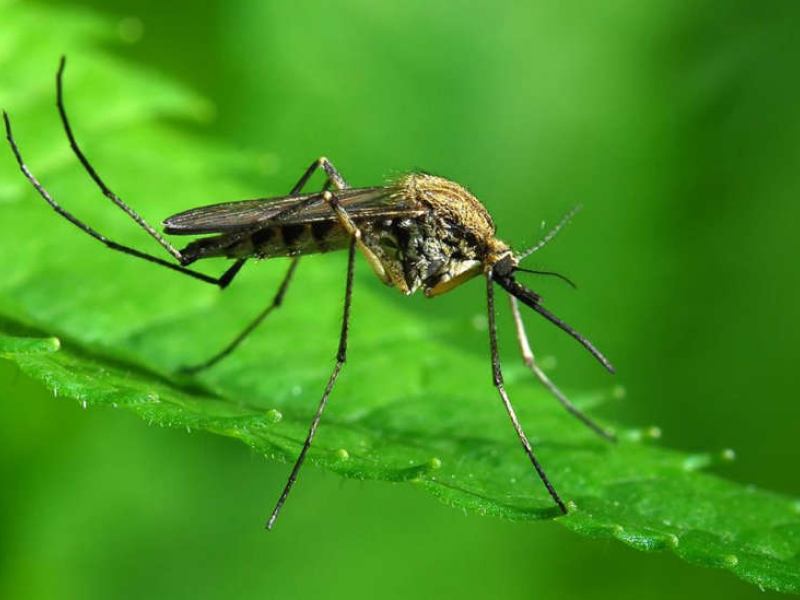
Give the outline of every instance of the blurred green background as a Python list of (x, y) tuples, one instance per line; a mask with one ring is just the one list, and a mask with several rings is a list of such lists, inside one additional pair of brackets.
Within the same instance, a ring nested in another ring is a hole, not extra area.
[[(555, 282), (538, 281), (550, 304), (612, 357), (628, 396), (611, 409), (617, 422), (660, 426), (667, 446), (695, 451), (733, 447), (738, 460), (717, 471), (733, 480), (800, 495), (796, 366), (800, 326), (797, 316), (800, 143), (800, 4), (789, 2), (600, 3), (424, 2), (169, 2), (69, 2), (72, 7), (105, 15), (118, 25), (120, 41), (107, 50), (183, 82), (212, 101), (214, 119), (195, 132), (262, 157), (262, 179), (249, 181), (253, 189), (286, 190), (310, 161), (323, 153), (333, 159), (353, 185), (373, 185), (398, 172), (420, 167), (465, 183), (492, 210), (501, 237), (521, 248), (536, 239), (542, 220), (551, 223), (578, 201), (585, 209), (561, 237), (529, 266), (561, 270), (580, 284), (577, 293)], [(692, 567), (666, 555), (644, 555), (612, 542), (587, 541), (551, 523), (515, 523), (461, 514), (408, 487), (346, 481), (308, 468), (275, 535), (262, 533), (260, 522), (287, 473), (287, 466), (263, 461), (232, 440), (149, 428), (129, 413), (80, 410), (77, 404), (56, 402), (8, 362), (0, 362), (0, 520), (0, 593), (5, 597), (65, 598), (166, 596), (221, 597), (529, 597), (763, 597), (763, 593), (725, 573)], [(554, 377), (570, 389), (609, 386), (608, 377), (562, 333), (528, 319), (536, 350), (559, 358)], [(434, 302), (385, 292), (415, 320), (468, 321), (484, 311), (483, 286), (475, 283)], [(473, 332), (451, 342), (469, 352), (486, 355), (484, 335)], [(40, 64), (41, 80), (51, 86), (56, 54)], [(44, 31), (3, 31), (0, 38), (48, 34)], [(198, 197), (198, 204), (224, 200)]]

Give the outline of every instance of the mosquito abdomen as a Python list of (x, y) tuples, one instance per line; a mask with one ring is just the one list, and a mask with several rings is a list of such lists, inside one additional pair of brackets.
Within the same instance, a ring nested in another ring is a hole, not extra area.
[(180, 252), (190, 263), (200, 259), (213, 257), (244, 258), (252, 257), (259, 258), (283, 257), (322, 253), (345, 248), (349, 239), (346, 233), (337, 223), (330, 221), (319, 221), (311, 223), (279, 225), (263, 228), (253, 232), (243, 234), (239, 232), (204, 238), (192, 242)]

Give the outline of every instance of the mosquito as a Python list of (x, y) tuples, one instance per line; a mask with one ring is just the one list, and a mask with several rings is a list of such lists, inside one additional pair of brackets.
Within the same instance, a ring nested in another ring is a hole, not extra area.
[[(142, 228), (173, 258), (173, 262), (112, 241), (60, 206), (33, 175), (24, 162), (12, 132), (8, 114), (3, 114), (8, 141), (23, 174), (54, 211), (109, 248), (154, 263), (223, 289), (229, 285), (250, 258), (290, 257), (289, 266), (273, 300), (229, 344), (208, 360), (185, 370), (195, 373), (214, 365), (232, 352), (273, 310), (281, 306), (302, 255), (346, 249), (348, 253), (343, 314), (336, 360), (300, 452), (265, 528), (272, 528), (298, 476), (335, 383), (346, 360), (355, 256), (361, 254), (381, 281), (407, 295), (421, 289), (428, 298), (441, 295), (479, 275), (485, 275), (492, 379), (526, 454), (557, 507), (566, 515), (567, 507), (547, 477), (519, 421), (504, 386), (498, 349), (495, 307), (495, 283), (508, 293), (519, 345), (525, 364), (548, 390), (571, 413), (599, 435), (614, 442), (614, 436), (580, 411), (553, 383), (534, 360), (518, 305), (523, 303), (576, 340), (612, 374), (615, 368), (591, 342), (543, 306), (541, 296), (516, 281), (515, 272), (523, 271), (566, 278), (553, 272), (524, 270), (519, 263), (547, 244), (579, 209), (574, 208), (533, 246), (517, 254), (495, 235), (496, 228), (486, 208), (463, 186), (444, 178), (420, 172), (410, 173), (385, 186), (351, 188), (333, 164), (324, 156), (311, 163), (287, 196), (230, 202), (196, 208), (170, 216), (163, 223), (164, 234), (203, 235), (179, 251), (106, 185), (79, 147), (66, 114), (63, 89), (65, 58), (61, 59), (56, 78), (57, 109), (73, 153), (103, 193)], [(196, 261), (213, 257), (226, 257), (235, 262), (219, 276), (213, 277), (188, 267)], [(320, 169), (326, 180), (320, 192), (302, 193), (307, 182)]]

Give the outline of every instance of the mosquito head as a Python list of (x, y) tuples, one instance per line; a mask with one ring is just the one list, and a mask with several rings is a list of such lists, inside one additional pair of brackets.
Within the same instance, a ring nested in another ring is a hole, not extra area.
[(541, 303), (541, 296), (519, 283), (514, 276), (515, 271), (519, 270), (516, 257), (509, 253), (498, 260), (493, 264), (490, 270), (491, 277), (510, 294), (526, 305), (530, 307), (549, 321), (567, 333), (587, 349), (609, 372), (614, 373), (614, 368), (601, 352), (588, 340), (566, 323), (543, 307)]

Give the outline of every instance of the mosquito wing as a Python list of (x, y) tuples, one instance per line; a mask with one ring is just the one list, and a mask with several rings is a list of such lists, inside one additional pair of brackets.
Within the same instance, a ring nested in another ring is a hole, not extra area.
[[(303, 224), (336, 220), (335, 214), (323, 197), (323, 192), (316, 193), (230, 202), (196, 208), (169, 217), (163, 223), (165, 233), (184, 235), (211, 233), (229, 233), (272, 226)], [(339, 203), (353, 219), (383, 217), (414, 216), (422, 214), (425, 209), (404, 199), (395, 187), (370, 187), (332, 191)]]

